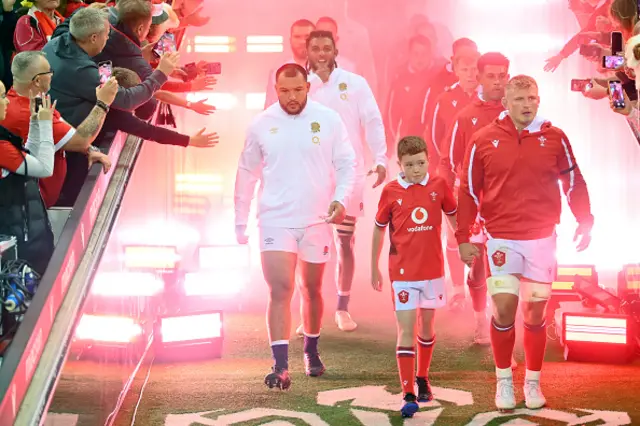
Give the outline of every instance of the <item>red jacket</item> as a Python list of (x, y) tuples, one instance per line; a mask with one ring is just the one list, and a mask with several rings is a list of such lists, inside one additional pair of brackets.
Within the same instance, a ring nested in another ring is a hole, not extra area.
[(459, 194), (458, 227), (456, 234), (458, 243), (469, 242), (470, 230), (477, 216), (478, 206), (487, 231), (492, 238), (516, 240), (532, 240), (551, 236), (560, 220), (561, 200), (559, 184), (560, 180), (572, 212), (580, 224), (591, 224), (593, 220), (586, 184), (577, 165), (569, 142), (565, 134), (549, 122), (538, 117), (524, 130), (519, 134), (509, 116), (505, 114), (474, 135), (465, 156)]
[(427, 119), (425, 137), (428, 146), (430, 165), (433, 165), (436, 171), (443, 154), (441, 150), (446, 149), (445, 135), (448, 129), (452, 126), (458, 112), (471, 103), (473, 98), (465, 93), (458, 83), (455, 83), (438, 96), (431, 110), (427, 111)]
[(480, 93), (471, 103), (461, 110), (458, 114), (447, 132), (447, 136), (443, 144), (442, 155), (440, 163), (440, 172), (451, 187), (455, 180), (456, 175), (460, 176), (460, 171), (466, 150), (474, 133), (491, 123), (497, 118), (504, 109), (500, 101), (483, 101)]

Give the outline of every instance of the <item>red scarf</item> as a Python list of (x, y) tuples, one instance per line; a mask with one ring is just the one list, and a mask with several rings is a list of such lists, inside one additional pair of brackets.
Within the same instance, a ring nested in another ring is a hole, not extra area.
[[(33, 14), (37, 21), (43, 33), (47, 39), (52, 36), (57, 25), (55, 21), (51, 19), (48, 15), (41, 11), (35, 10)], [(63, 22), (64, 20), (63, 16), (56, 11), (54, 11), (55, 16), (59, 19), (59, 22)]]

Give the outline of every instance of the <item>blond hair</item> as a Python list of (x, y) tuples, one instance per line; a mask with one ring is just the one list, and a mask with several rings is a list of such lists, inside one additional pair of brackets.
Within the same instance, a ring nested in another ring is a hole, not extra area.
[(518, 75), (511, 78), (506, 87), (506, 91), (507, 93), (515, 90), (528, 89), (533, 87), (538, 89), (538, 85), (534, 78), (526, 75)]

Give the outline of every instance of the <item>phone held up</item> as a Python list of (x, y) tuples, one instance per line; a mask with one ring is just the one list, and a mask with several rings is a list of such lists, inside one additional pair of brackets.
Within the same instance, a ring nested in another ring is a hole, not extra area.
[(609, 81), (609, 95), (615, 109), (624, 109), (625, 105), (624, 94), (622, 85), (620, 81)]
[(578, 92), (584, 92), (589, 90), (593, 88), (593, 83), (592, 85), (591, 79), (572, 79), (571, 82), (571, 91)]
[(109, 79), (112, 75), (112, 62), (110, 61), (106, 61), (98, 64), (98, 68), (100, 77), (100, 82), (101, 84), (105, 84)]

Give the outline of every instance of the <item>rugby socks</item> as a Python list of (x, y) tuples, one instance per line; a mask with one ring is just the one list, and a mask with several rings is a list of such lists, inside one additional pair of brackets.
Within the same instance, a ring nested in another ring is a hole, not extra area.
[(288, 358), (289, 340), (279, 340), (271, 343), (272, 356), (275, 362), (275, 366), (278, 368), (287, 369), (288, 371)]
[(336, 311), (348, 311), (348, 306), (350, 299), (350, 292), (340, 292), (339, 290), (338, 294), (337, 307)]
[(313, 335), (304, 333), (304, 345), (303, 349), (304, 353), (313, 356), (318, 355), (318, 342), (320, 334)]
[(511, 368), (511, 362), (515, 341), (515, 329), (513, 324), (506, 326), (502, 326), (496, 323), (495, 318), (492, 318), (490, 330), (490, 337), (492, 349), (496, 366), (499, 369), (504, 369)]
[(430, 339), (431, 340), (424, 339), (418, 336), (417, 340), (418, 344), (417, 351), (417, 377), (427, 379), (433, 352), (435, 341), (435, 336)]
[(399, 374), (403, 395), (415, 393), (414, 387), (415, 375), (415, 347), (397, 347), (396, 355)]
[(541, 370), (546, 347), (546, 340), (547, 340), (545, 323), (544, 321), (538, 325), (531, 325), (524, 322), (524, 335), (523, 337), (525, 353), (525, 357), (527, 372), (531, 371), (538, 372)]

